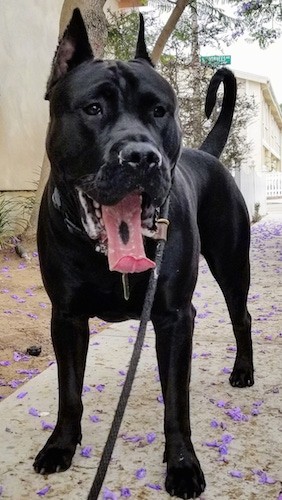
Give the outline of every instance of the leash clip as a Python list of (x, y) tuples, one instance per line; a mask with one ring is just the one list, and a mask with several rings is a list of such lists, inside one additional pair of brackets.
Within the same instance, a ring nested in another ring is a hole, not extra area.
[(160, 218), (156, 221), (157, 229), (152, 238), (156, 240), (160, 240), (167, 241), (167, 237), (168, 227), (170, 223), (168, 219), (164, 218)]

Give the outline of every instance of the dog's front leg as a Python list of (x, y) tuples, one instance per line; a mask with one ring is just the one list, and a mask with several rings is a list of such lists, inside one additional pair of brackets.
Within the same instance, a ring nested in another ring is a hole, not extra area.
[(157, 354), (161, 383), (165, 406), (165, 415), (164, 428), (166, 441), (165, 454), (164, 458), (167, 463), (166, 489), (171, 496), (175, 495), (182, 499), (195, 498), (205, 490), (205, 479), (191, 441), (191, 435), (189, 411), (189, 387), (191, 371), (192, 345), (192, 337), (194, 324), (195, 310), (190, 303), (186, 310), (178, 310), (165, 316), (152, 316), (156, 337)]
[(68, 469), (70, 466), (77, 444), (81, 442), (81, 418), (83, 409), (81, 397), (89, 337), (88, 318), (82, 317), (70, 317), (69, 315), (53, 309), (51, 327), (52, 339), (58, 366), (59, 392), (59, 407), (57, 423), (55, 429), (43, 448), (36, 457), (34, 464), (35, 470), (40, 473), (49, 473), (62, 471)]

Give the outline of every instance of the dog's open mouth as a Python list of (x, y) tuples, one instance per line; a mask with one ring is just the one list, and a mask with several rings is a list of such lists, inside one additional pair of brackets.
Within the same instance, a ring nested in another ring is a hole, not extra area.
[(101, 205), (91, 198), (83, 190), (77, 189), (81, 207), (81, 220), (84, 228), (90, 238), (97, 241), (95, 248), (96, 251), (104, 253), (108, 255), (109, 267), (111, 271), (117, 271), (123, 273), (129, 273), (142, 272), (155, 267), (155, 263), (146, 257), (143, 242), (143, 236), (153, 237), (157, 230), (156, 221), (158, 210), (151, 204), (149, 196), (145, 193), (132, 192), (116, 204), (111, 206), (105, 205)]

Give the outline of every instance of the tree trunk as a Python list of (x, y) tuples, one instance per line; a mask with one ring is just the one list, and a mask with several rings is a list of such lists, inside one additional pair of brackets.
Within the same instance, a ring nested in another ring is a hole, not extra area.
[(165, 45), (167, 41), (174, 29), (178, 21), (186, 7), (188, 5), (191, 3), (191, 0), (178, 0), (168, 20), (163, 29), (156, 42), (153, 50), (150, 57), (153, 63), (156, 64), (159, 60), (162, 53)]
[(202, 105), (201, 90), (200, 91), (201, 83), (201, 74), (200, 51), (198, 32), (198, 23), (197, 0), (192, 0), (190, 5), (191, 13), (192, 30), (191, 49), (191, 61), (189, 68), (191, 71), (192, 103), (192, 112), (193, 134), (193, 143), (189, 144), (190, 147), (198, 147), (201, 142), (202, 128), (202, 113), (201, 109)]
[[(103, 9), (106, 0), (65, 0), (61, 12), (59, 28), (59, 38), (62, 36), (70, 20), (73, 10), (77, 7), (80, 9), (84, 19), (88, 33), (90, 43), (94, 54), (96, 58), (102, 58), (107, 37), (107, 24), (105, 15)], [(37, 229), (40, 204), (44, 189), (50, 173), (50, 164), (46, 153), (45, 153), (41, 170), (38, 187), (36, 193), (34, 206), (27, 227), (22, 236), (24, 240), (34, 239)]]

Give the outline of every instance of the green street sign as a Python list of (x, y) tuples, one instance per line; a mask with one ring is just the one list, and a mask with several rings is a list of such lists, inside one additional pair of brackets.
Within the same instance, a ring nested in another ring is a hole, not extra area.
[(218, 55), (220, 56), (215, 55), (213, 56), (201, 56), (200, 58), (201, 64), (213, 66), (217, 66), (231, 64), (231, 57), (229, 54), (228, 56), (224, 55)]

